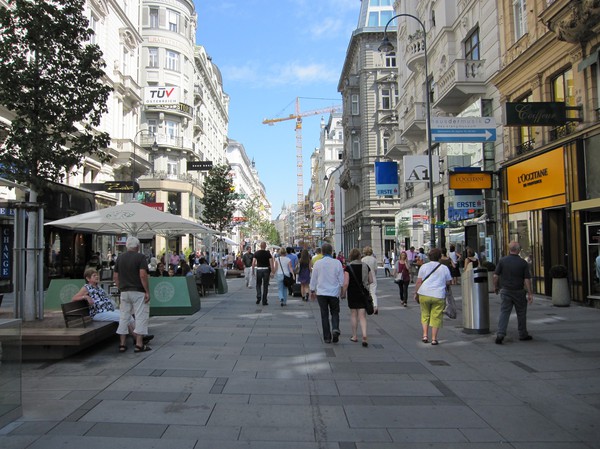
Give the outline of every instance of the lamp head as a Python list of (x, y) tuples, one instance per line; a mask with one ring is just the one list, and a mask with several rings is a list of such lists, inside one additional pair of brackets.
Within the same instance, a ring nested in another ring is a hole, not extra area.
[(388, 35), (384, 35), (384, 37), (379, 47), (378, 46), (378, 51), (384, 53), (389, 53), (393, 51), (394, 47), (387, 36)]

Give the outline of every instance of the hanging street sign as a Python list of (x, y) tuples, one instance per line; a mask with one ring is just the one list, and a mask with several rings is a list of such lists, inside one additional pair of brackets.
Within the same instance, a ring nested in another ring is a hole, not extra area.
[(431, 117), (431, 133), (433, 142), (459, 143), (482, 142), (491, 142), (496, 141), (496, 123), (494, 117)]
[(187, 161), (186, 167), (187, 171), (189, 171), (196, 170), (194, 171), (211, 170), (213, 167), (213, 162), (211, 161)]

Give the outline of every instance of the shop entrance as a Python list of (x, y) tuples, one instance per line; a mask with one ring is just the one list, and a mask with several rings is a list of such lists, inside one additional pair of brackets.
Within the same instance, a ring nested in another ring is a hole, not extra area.
[[(544, 210), (542, 219), (544, 232), (543, 231), (544, 265), (544, 273), (550, 273), (550, 268), (555, 265), (563, 265), (570, 269), (569, 259), (570, 254), (567, 254), (567, 239), (566, 212), (564, 208), (557, 208)], [(549, 276), (545, 276), (545, 290), (546, 294), (551, 295), (552, 280)]]
[(587, 237), (586, 241), (587, 257), (588, 298), (593, 299), (600, 299), (600, 222), (593, 223), (585, 223)]

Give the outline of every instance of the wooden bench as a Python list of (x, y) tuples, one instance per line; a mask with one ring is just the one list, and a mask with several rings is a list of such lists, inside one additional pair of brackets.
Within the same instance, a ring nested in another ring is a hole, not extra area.
[(78, 322), (80, 321), (84, 328), (86, 327), (86, 323), (90, 323), (92, 320), (90, 313), (89, 305), (88, 300), (83, 299), (73, 301), (64, 303), (61, 304), (61, 308), (66, 327), (69, 328), (72, 321)]
[(62, 313), (66, 327), (44, 326), (44, 321), (33, 327), (22, 327), (23, 360), (59, 360), (73, 355), (109, 338), (116, 338), (116, 332), (119, 322), (107, 322), (93, 321), (89, 315), (89, 306), (86, 300), (79, 300), (61, 304)]

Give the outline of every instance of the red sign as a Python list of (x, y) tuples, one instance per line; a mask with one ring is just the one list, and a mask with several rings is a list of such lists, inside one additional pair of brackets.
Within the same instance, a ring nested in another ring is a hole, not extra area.
[(164, 203), (152, 203), (144, 202), (143, 205), (147, 206), (160, 211), (164, 212)]

